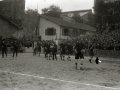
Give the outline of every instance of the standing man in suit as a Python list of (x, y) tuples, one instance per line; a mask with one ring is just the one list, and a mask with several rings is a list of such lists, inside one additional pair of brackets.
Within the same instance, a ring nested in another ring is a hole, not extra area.
[(4, 58), (4, 55), (5, 53), (7, 58), (7, 46), (4, 40), (2, 42), (2, 46), (1, 44), (2, 48), (2, 58)]

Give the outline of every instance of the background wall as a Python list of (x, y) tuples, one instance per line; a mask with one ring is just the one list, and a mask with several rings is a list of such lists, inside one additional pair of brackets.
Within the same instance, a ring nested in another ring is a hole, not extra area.
[(54, 27), (56, 29), (57, 37), (58, 39), (60, 36), (60, 26), (48, 20), (41, 17), (39, 23), (39, 35), (41, 36), (41, 40), (53, 40), (51, 39), (55, 40), (56, 39), (56, 35), (51, 36), (47, 35), (45, 35), (45, 30), (48, 28)]

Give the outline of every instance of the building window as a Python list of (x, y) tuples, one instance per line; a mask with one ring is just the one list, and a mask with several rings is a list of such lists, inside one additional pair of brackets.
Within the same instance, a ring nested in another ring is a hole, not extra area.
[(52, 35), (50, 36), (55, 35), (56, 35), (56, 29), (52, 28), (47, 28), (45, 31), (45, 35)]
[(64, 28), (62, 31), (62, 35), (65, 36), (69, 36), (69, 29), (68, 28)]

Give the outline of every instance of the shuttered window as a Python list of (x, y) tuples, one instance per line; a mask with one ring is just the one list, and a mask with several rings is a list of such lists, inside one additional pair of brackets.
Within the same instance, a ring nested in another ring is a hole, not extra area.
[(51, 35), (49, 36), (56, 35), (56, 29), (52, 28), (47, 28), (45, 31), (45, 35)]
[(69, 29), (67, 28), (63, 28), (62, 31), (62, 35), (65, 36), (69, 36)]

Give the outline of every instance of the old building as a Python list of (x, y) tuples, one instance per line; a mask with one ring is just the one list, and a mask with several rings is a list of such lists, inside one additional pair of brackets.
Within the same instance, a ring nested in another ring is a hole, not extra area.
[(18, 37), (16, 38), (22, 37), (23, 24), (22, 23), (24, 13), (25, 7), (25, 0), (4, 0), (0, 1), (0, 36), (4, 37), (8, 37), (13, 36)]
[(17, 38), (22, 37), (23, 33), (22, 29), (23, 31), (23, 29), (24, 28), (20, 27), (15, 23), (8, 19), (2, 15), (0, 13), (0, 36), (4, 37), (2, 38), (7, 37), (5, 38), (13, 36)]
[(39, 29), (38, 27), (39, 32), (39, 36), (41, 36), (41, 40), (55, 40), (68, 39), (72, 37), (77, 37), (84, 34), (91, 34), (95, 33), (96, 29), (88, 25), (80, 23), (77, 23), (69, 20), (69, 21), (58, 18), (53, 17), (44, 15), (40, 15), (39, 18)]

